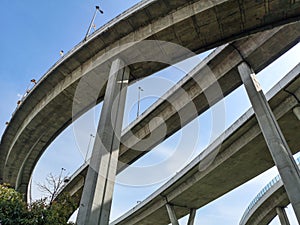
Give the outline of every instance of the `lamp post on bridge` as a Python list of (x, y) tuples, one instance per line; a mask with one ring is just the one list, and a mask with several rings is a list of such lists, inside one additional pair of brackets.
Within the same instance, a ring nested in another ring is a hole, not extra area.
[(87, 159), (90, 147), (91, 139), (96, 137), (92, 134), (90, 134), (90, 136), (87, 148), (86, 154), (84, 160), (85, 164), (87, 161)]
[(139, 117), (140, 111), (140, 104), (141, 92), (144, 91), (139, 85), (138, 90), (138, 96), (137, 111), (137, 117)]
[(100, 8), (99, 6), (94, 7), (96, 8), (92, 19), (87, 32), (85, 36), (84, 40), (86, 40), (92, 28), (93, 27), (97, 12), (100, 12), (101, 14), (105, 14), (104, 13)]

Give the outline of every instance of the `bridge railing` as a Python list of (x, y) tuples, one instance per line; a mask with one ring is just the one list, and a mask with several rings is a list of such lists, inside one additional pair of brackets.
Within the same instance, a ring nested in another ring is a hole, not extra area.
[[(272, 187), (280, 181), (281, 179), (280, 175), (278, 175), (272, 179), (256, 196), (250, 203), (249, 205), (246, 209), (243, 215), (241, 220), (240, 221), (240, 225), (242, 225), (245, 219), (251, 210), (256, 204), (271, 188)], [(300, 157), (296, 159), (297, 164), (299, 165), (300, 163)]]
[[(88, 36), (87, 40), (83, 38), (83, 39), (71, 49), (68, 51), (53, 64), (37, 81), (37, 84), (39, 84), (54, 70), (71, 56), (77, 51), (86, 43), (91, 39), (103, 32), (107, 30), (113, 26), (119, 21), (123, 20), (128, 17), (133, 13), (145, 7), (149, 4), (155, 0), (142, 0), (120, 14), (106, 23), (104, 24), (94, 32)], [(35, 85), (26, 96), (23, 96), (20, 103), (16, 108), (12, 114), (12, 118), (18, 110), (20, 105), (23, 103), (30, 94), (38, 85)]]

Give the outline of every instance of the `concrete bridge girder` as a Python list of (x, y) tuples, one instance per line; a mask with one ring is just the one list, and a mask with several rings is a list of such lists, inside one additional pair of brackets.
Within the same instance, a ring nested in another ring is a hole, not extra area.
[[(108, 77), (104, 66), (95, 68), (93, 63), (111, 49), (135, 41), (150, 39), (169, 41), (180, 44), (196, 53), (202, 52), (206, 50), (247, 35), (276, 26), (298, 20), (300, 5), (298, 1), (286, 2), (279, 1), (256, 2), (254, 5), (250, 2), (231, 1), (225, 0), (213, 1), (178, 1), (168, 0), (158, 1), (150, 0), (137, 5), (106, 25), (84, 42), (80, 43), (77, 47), (51, 68), (16, 111), (1, 140), (0, 151), (0, 160), (5, 163), (0, 165), (0, 179), (13, 185), (19, 190), (26, 193), (27, 186), (32, 172), (36, 163), (49, 144), (72, 122), (72, 114), (71, 110), (74, 99), (75, 87), (81, 77), (94, 70), (100, 73), (100, 77)], [(137, 67), (131, 67), (131, 80), (142, 78), (165, 67), (165, 65), (148, 63), (152, 68), (148, 68), (141, 64)], [(176, 55), (176, 51), (169, 49), (164, 49), (163, 53), (174, 58), (174, 63), (188, 57), (185, 55)], [(130, 44), (119, 50), (128, 55), (126, 51)], [(103, 97), (102, 93), (97, 101), (101, 101)], [(89, 104), (82, 112), (88, 110)], [(149, 71), (148, 75), (143, 72)], [(115, 55), (121, 53), (116, 51)]]

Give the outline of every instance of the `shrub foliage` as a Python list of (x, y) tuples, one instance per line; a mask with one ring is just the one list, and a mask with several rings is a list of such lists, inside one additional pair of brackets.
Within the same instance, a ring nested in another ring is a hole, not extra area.
[(54, 201), (50, 202), (45, 198), (34, 202), (30, 204), (28, 204), (23, 200), (23, 196), (12, 188), (4, 184), (0, 186), (0, 225), (53, 225), (60, 225), (73, 224), (67, 222), (69, 218), (72, 213), (76, 209), (76, 205), (74, 201), (71, 197), (66, 195), (62, 195)]

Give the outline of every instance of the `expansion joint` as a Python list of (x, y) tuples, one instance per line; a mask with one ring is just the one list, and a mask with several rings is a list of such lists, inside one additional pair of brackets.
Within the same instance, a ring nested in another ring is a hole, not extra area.
[(244, 63), (245, 62), (249, 68), (253, 71), (252, 66), (250, 64), (239, 49), (232, 43), (229, 43), (229, 45), (233, 47), (238, 53), (242, 59)]
[(190, 208), (186, 206), (176, 204), (172, 203), (168, 200), (167, 196), (163, 195), (161, 195), (163, 199), (164, 198), (166, 200), (166, 204), (168, 204), (176, 207), (188, 209), (190, 210), (194, 208)]
[(300, 100), (299, 99), (294, 93), (287, 90), (288, 89), (283, 89), (285, 92), (291, 95), (297, 100), (298, 104), (300, 104)]

